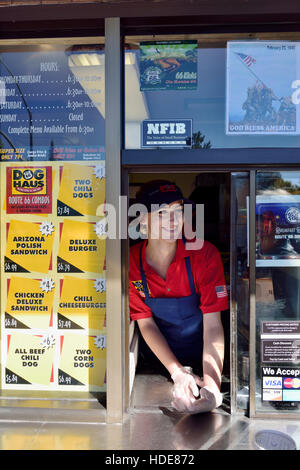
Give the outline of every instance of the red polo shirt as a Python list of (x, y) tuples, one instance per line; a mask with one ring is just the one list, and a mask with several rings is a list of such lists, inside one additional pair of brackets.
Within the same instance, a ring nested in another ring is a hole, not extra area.
[(148, 265), (145, 256), (146, 240), (133, 246), (130, 250), (129, 291), (130, 318), (134, 320), (150, 317), (152, 316), (152, 311), (145, 303), (145, 296), (142, 285), (140, 269), (140, 250), (142, 246), (143, 267), (147, 279), (150, 296), (155, 298), (178, 297), (190, 296), (191, 294), (185, 263), (185, 257), (190, 256), (191, 266), (196, 291), (200, 296), (200, 303), (199, 308), (202, 310), (203, 314), (216, 312), (228, 309), (228, 298), (224, 276), (222, 261), (219, 252), (214, 245), (205, 241), (201, 249), (193, 250), (187, 250), (182, 240), (180, 238), (177, 242), (177, 250), (174, 258), (168, 269), (166, 280), (160, 277), (152, 267)]

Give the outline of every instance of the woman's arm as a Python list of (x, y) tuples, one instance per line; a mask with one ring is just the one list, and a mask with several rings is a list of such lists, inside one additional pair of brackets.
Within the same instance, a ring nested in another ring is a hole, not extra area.
[(175, 408), (179, 411), (184, 411), (188, 409), (191, 404), (195, 402), (196, 398), (199, 394), (198, 386), (202, 385), (200, 378), (192, 373), (189, 369), (182, 366), (171, 350), (164, 336), (160, 331), (153, 318), (149, 317), (144, 319), (137, 320), (142, 336), (152, 351), (169, 372), (174, 383), (173, 394), (174, 399), (172, 403)]
[(145, 341), (149, 347), (169, 372), (171, 376), (177, 369), (182, 367), (181, 363), (177, 359), (171, 350), (165, 338), (159, 329), (152, 316), (147, 318), (137, 320), (138, 325), (141, 333)]
[(206, 386), (212, 391), (219, 391), (221, 386), (221, 382), (224, 357), (224, 334), (220, 312), (216, 312), (214, 313), (208, 313), (203, 315), (203, 376), (204, 386)]
[(220, 392), (224, 353), (224, 335), (220, 312), (211, 313), (203, 315), (203, 334), (204, 338), (203, 355), (203, 385), (200, 391), (200, 399), (194, 401), (187, 405), (186, 411), (193, 414), (211, 411), (221, 405), (222, 401), (222, 395)]

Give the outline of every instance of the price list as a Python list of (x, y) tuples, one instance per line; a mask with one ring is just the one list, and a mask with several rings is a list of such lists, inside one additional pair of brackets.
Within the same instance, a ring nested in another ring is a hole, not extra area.
[(40, 52), (25, 52), (3, 53), (1, 57), (0, 72), (0, 113), (1, 137), (0, 155), (2, 161), (21, 160), (37, 161), (46, 160), (100, 160), (104, 158), (105, 81), (104, 68), (104, 51), (101, 46), (81, 51), (79, 46), (73, 51), (56, 51), (45, 54)]

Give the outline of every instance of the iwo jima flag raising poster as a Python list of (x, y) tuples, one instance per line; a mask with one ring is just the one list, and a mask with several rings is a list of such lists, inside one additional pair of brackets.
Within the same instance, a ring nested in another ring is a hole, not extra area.
[(300, 42), (278, 41), (250, 41), (238, 42), (233, 41), (227, 43), (227, 74), (226, 107), (226, 135), (254, 134), (269, 135), (298, 135), (300, 131), (300, 120), (298, 103), (300, 103)]

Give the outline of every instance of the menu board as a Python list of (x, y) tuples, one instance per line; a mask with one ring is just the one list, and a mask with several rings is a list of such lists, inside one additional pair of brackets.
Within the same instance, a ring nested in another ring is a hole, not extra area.
[(2, 369), (1, 380), (3, 389), (94, 391), (104, 391), (106, 387), (106, 296), (105, 243), (103, 205), (105, 201), (105, 160), (91, 162), (31, 162), (26, 165), (22, 162), (1, 162), (1, 325)]
[(0, 156), (2, 161), (11, 161), (100, 160), (104, 158), (105, 83), (104, 62), (104, 45), (95, 46), (73, 46), (64, 50), (48, 51), (18, 51), (1, 53), (0, 72)]

